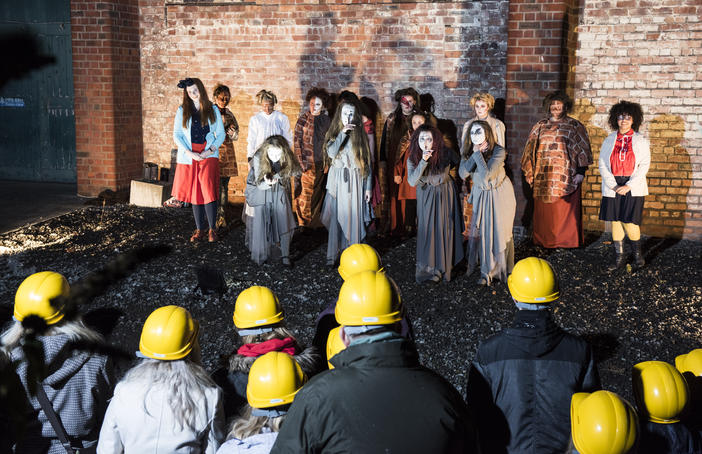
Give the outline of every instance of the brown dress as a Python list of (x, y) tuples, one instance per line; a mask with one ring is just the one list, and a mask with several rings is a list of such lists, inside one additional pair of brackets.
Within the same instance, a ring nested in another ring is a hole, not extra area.
[(300, 225), (309, 226), (316, 226), (321, 225), (319, 218), (325, 193), (326, 179), (323, 146), (326, 133), (330, 125), (330, 117), (324, 112), (314, 117), (309, 111), (299, 117), (294, 130), (294, 152), (301, 165), (303, 173), (300, 177), (295, 179), (295, 184), (293, 208)]
[(575, 176), (589, 166), (593, 161), (589, 138), (585, 127), (579, 121), (566, 116), (559, 120), (547, 119), (541, 120), (532, 128), (521, 161), (521, 167), (527, 182), (533, 189), (534, 204), (533, 239), (535, 244), (548, 248), (562, 247), (567, 248), (580, 247), (583, 243), (583, 237), (581, 217), (581, 186), (574, 181)]
[(225, 139), (219, 150), (220, 158), (220, 177), (222, 178), (238, 176), (238, 171), (234, 146), (232, 143), (238, 139), (239, 127), (238, 123), (232, 112), (228, 109), (226, 107), (223, 112), (220, 109), (226, 135)]

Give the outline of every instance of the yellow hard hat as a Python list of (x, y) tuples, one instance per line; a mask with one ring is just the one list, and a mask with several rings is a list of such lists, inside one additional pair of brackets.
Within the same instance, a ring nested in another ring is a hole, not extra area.
[(614, 393), (607, 391), (597, 391), (593, 393), (574, 393), (571, 400), (571, 429), (573, 442), (577, 451), (581, 454), (625, 454), (634, 446), (637, 436), (637, 415), (631, 404)]
[(678, 370), (668, 363), (660, 361), (646, 361), (634, 365), (632, 371), (632, 382), (634, 394), (638, 408), (651, 421), (657, 423), (674, 423), (679, 421), (679, 416), (687, 404), (689, 393), (686, 382)]
[(184, 358), (191, 352), (197, 340), (199, 325), (187, 310), (179, 306), (169, 305), (157, 309), (151, 313), (144, 323), (140, 339), (139, 350), (144, 356), (159, 360), (176, 360)]
[(381, 263), (380, 256), (374, 248), (366, 244), (359, 243), (355, 243), (346, 248), (342, 253), (340, 257), (340, 263), (338, 271), (343, 280), (347, 280), (351, 276), (362, 271), (377, 271), (381, 269)]
[(399, 292), (394, 282), (381, 271), (363, 271), (352, 276), (344, 282), (340, 290), (335, 310), (336, 321), (341, 325), (351, 326), (374, 325), (385, 325), (392, 324), (401, 320), (401, 304)]
[(702, 349), (696, 349), (686, 354), (680, 355), (676, 357), (675, 362), (676, 369), (682, 374), (689, 372), (698, 377), (702, 377)]
[(42, 318), (49, 325), (55, 324), (64, 318), (63, 307), (58, 307), (51, 304), (51, 300), (60, 296), (68, 296), (70, 288), (66, 278), (58, 273), (50, 271), (43, 271), (31, 275), (22, 282), (16, 291), (14, 309), (14, 318), (18, 321), (23, 321), (25, 317), (32, 315), (36, 315)]
[(519, 261), (514, 267), (507, 281), (510, 292), (513, 298), (517, 301), (524, 303), (544, 304), (558, 299), (560, 295), (558, 282), (555, 274), (549, 263), (545, 260), (535, 257), (529, 257)]
[(289, 404), (293, 401), (296, 394), (306, 381), (305, 376), (297, 362), (288, 353), (272, 351), (259, 357), (253, 362), (249, 372), (246, 392), (249, 405), (255, 408), (269, 408)]
[(240, 293), (236, 301), (233, 316), (233, 320), (236, 328), (240, 329), (261, 327), (274, 324), (283, 320), (283, 313), (277, 297), (269, 288), (261, 286), (251, 286)]
[(329, 333), (326, 345), (326, 353), (329, 370), (334, 368), (330, 361), (331, 358), (346, 348), (346, 346), (341, 338), (341, 328), (340, 326), (331, 330)]

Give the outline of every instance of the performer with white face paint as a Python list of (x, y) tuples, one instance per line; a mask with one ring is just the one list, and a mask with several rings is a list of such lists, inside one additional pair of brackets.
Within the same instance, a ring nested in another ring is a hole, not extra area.
[(450, 281), (453, 266), (462, 260), (464, 256), (462, 241), (463, 222), (454, 185), (449, 173), (451, 167), (458, 165), (458, 157), (452, 150), (445, 148), (443, 139), (439, 130), (424, 123), (416, 129), (411, 138), (407, 167), (409, 184), (416, 187), (418, 228), (417, 233), (417, 257), (415, 278), (417, 282), (431, 281), (439, 283), (442, 278), (446, 281)]
[(496, 143), (494, 134), (487, 121), (477, 120), (472, 123), (463, 148), (463, 153), (459, 170), (460, 177), (464, 179), (471, 175), (472, 181), (472, 188), (468, 201), (474, 207), (469, 231), (467, 276), (476, 269), (479, 255), (481, 275), (478, 281), (478, 285), (490, 285), (494, 278), (505, 282), (514, 265), (514, 248), (512, 231), (516, 207), (516, 202), (512, 184), (505, 172), (504, 165), (506, 154), (505, 149)]
[(372, 184), (372, 171), (368, 139), (362, 124), (360, 106), (348, 101), (343, 101), (338, 107), (325, 138), (324, 148), (329, 162), (329, 167), (326, 190), (327, 190), (322, 211), (322, 222), (329, 231), (327, 254), (327, 266), (333, 266), (342, 250), (352, 244), (363, 242), (366, 235), (366, 227), (372, 218), (370, 203)]
[(265, 139), (273, 135), (281, 135), (285, 137), (291, 147), (293, 139), (290, 130), (290, 125), (288, 117), (280, 111), (275, 110), (275, 105), (277, 102), (277, 97), (272, 91), (262, 90), (256, 94), (256, 101), (260, 108), (260, 112), (250, 118), (248, 129), (247, 157), (249, 161)]
[(290, 178), (301, 175), (300, 165), (284, 137), (279, 135), (275, 135), (266, 139), (254, 155), (247, 179), (245, 208), (242, 216), (246, 226), (246, 243), (251, 253), (251, 259), (260, 265), (277, 252), (275, 248), (279, 248), (281, 260), (284, 266), (292, 266), (289, 254), (291, 237), (296, 225), (290, 204)]
[(303, 172), (300, 178), (295, 179), (294, 200), (293, 207), (301, 226), (317, 227), (321, 226), (320, 215), (325, 192), (326, 177), (325, 168), (324, 139), (330, 124), (330, 119), (325, 109), (329, 96), (326, 90), (319, 88), (312, 88), (305, 96), (310, 109), (298, 118), (294, 131), (294, 152), (300, 163)]

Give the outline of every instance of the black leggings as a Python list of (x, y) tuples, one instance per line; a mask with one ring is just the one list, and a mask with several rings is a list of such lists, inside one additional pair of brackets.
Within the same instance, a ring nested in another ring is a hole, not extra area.
[(215, 227), (217, 208), (217, 201), (214, 201), (207, 204), (202, 205), (192, 204), (194, 219), (195, 217), (196, 228), (202, 231), (204, 226), (205, 216), (206, 216), (209, 229), (214, 229)]

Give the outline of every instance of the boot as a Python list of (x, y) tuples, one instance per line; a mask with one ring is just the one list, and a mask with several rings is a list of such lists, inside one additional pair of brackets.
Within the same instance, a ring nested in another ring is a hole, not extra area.
[(625, 263), (624, 249), (624, 245), (623, 241), (613, 241), (614, 248), (615, 252), (615, 260), (613, 264), (611, 264), (608, 268), (609, 271), (613, 271), (619, 269), (623, 267)]
[(641, 251), (641, 241), (640, 240), (636, 241), (632, 241), (633, 257), (634, 264), (636, 268), (642, 267), (645, 263), (645, 261)]

